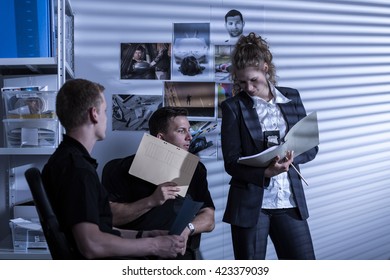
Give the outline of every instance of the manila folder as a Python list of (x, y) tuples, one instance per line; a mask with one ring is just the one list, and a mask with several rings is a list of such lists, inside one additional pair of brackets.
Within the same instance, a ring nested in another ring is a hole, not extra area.
[(153, 136), (149, 134), (145, 133), (138, 148), (133, 162), (129, 170), (129, 174), (133, 175), (156, 185), (170, 181), (175, 182), (182, 190), (178, 193), (183, 197), (185, 196), (200, 158), (185, 150)]

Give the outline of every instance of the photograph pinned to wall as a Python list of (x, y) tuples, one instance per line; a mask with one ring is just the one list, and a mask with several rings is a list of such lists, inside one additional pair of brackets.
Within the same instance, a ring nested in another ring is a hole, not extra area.
[(161, 95), (145, 95), (123, 94), (112, 94), (112, 130), (127, 131), (148, 131), (148, 121), (151, 114), (156, 110), (162, 106), (163, 100)]
[(163, 91), (164, 99), (164, 106), (183, 107), (187, 109), (189, 113), (189, 118), (196, 119), (202, 118), (203, 119), (216, 119), (216, 103), (215, 82), (165, 82)]
[(231, 83), (216, 83), (217, 91), (218, 109), (218, 118), (222, 118), (222, 116), (221, 103), (228, 98), (233, 96), (233, 84)]
[(218, 128), (218, 123), (215, 121), (190, 121), (192, 140), (190, 145), (189, 152), (194, 154), (201, 158), (217, 158)]
[(251, 31), (261, 35), (264, 33), (264, 6), (259, 5), (258, 1), (246, 0), (241, 0), (239, 3), (234, 0), (224, 0), (223, 5), (213, 6), (211, 8), (211, 33), (212, 35), (211, 40), (215, 45), (220, 44), (235, 45), (241, 35), (248, 35)]
[(173, 23), (173, 44), (172, 75), (172, 79), (190, 80), (197, 79), (210, 79), (212, 72), (212, 66), (210, 42), (210, 23)]
[(217, 135), (217, 160), (223, 160), (223, 157), (221, 145), (221, 127), (222, 119), (218, 119), (217, 122), (217, 131), (215, 132)]
[(171, 76), (171, 43), (121, 43), (120, 50), (121, 63), (120, 72), (120, 79), (149, 79), (153, 80), (157, 79), (162, 80), (170, 80)]
[(230, 80), (231, 57), (231, 53), (234, 47), (235, 46), (229, 45), (215, 45), (214, 48), (214, 61), (215, 81), (218, 82), (218, 81), (223, 82), (229, 82)]

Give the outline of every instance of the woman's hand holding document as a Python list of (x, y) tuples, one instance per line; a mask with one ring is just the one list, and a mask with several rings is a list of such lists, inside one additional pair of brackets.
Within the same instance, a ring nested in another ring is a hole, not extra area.
[(183, 197), (185, 197), (187, 191), (193, 175), (199, 161), (198, 157), (176, 146), (155, 137), (149, 134), (145, 133), (138, 148), (133, 162), (129, 170), (129, 174), (136, 176), (142, 179), (157, 185), (167, 182), (174, 182), (182, 189), (178, 194)]
[(294, 151), (294, 157), (296, 157), (312, 148), (316, 147), (319, 143), (319, 135), (318, 128), (317, 113), (313, 112), (302, 119), (292, 127), (285, 137), (285, 141), (279, 145), (273, 146), (262, 152), (258, 154), (253, 155), (239, 158), (238, 163), (256, 167), (267, 167), (276, 156), (279, 156), (281, 159), (285, 157), (287, 151)]

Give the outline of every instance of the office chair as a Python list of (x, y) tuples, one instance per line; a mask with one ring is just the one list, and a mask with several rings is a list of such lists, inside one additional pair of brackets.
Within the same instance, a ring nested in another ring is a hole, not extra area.
[(32, 167), (25, 171), (25, 176), (33, 197), (40, 221), (52, 258), (56, 260), (76, 259), (76, 254), (70, 245), (64, 233), (60, 230), (57, 218), (53, 211), (42, 182), (40, 170), (38, 168)]

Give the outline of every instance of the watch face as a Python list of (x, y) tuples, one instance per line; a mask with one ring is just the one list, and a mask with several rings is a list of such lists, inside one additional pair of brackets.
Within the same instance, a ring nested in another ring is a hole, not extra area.
[(189, 228), (191, 235), (193, 233), (195, 229), (193, 224), (191, 223), (190, 223), (186, 226)]

